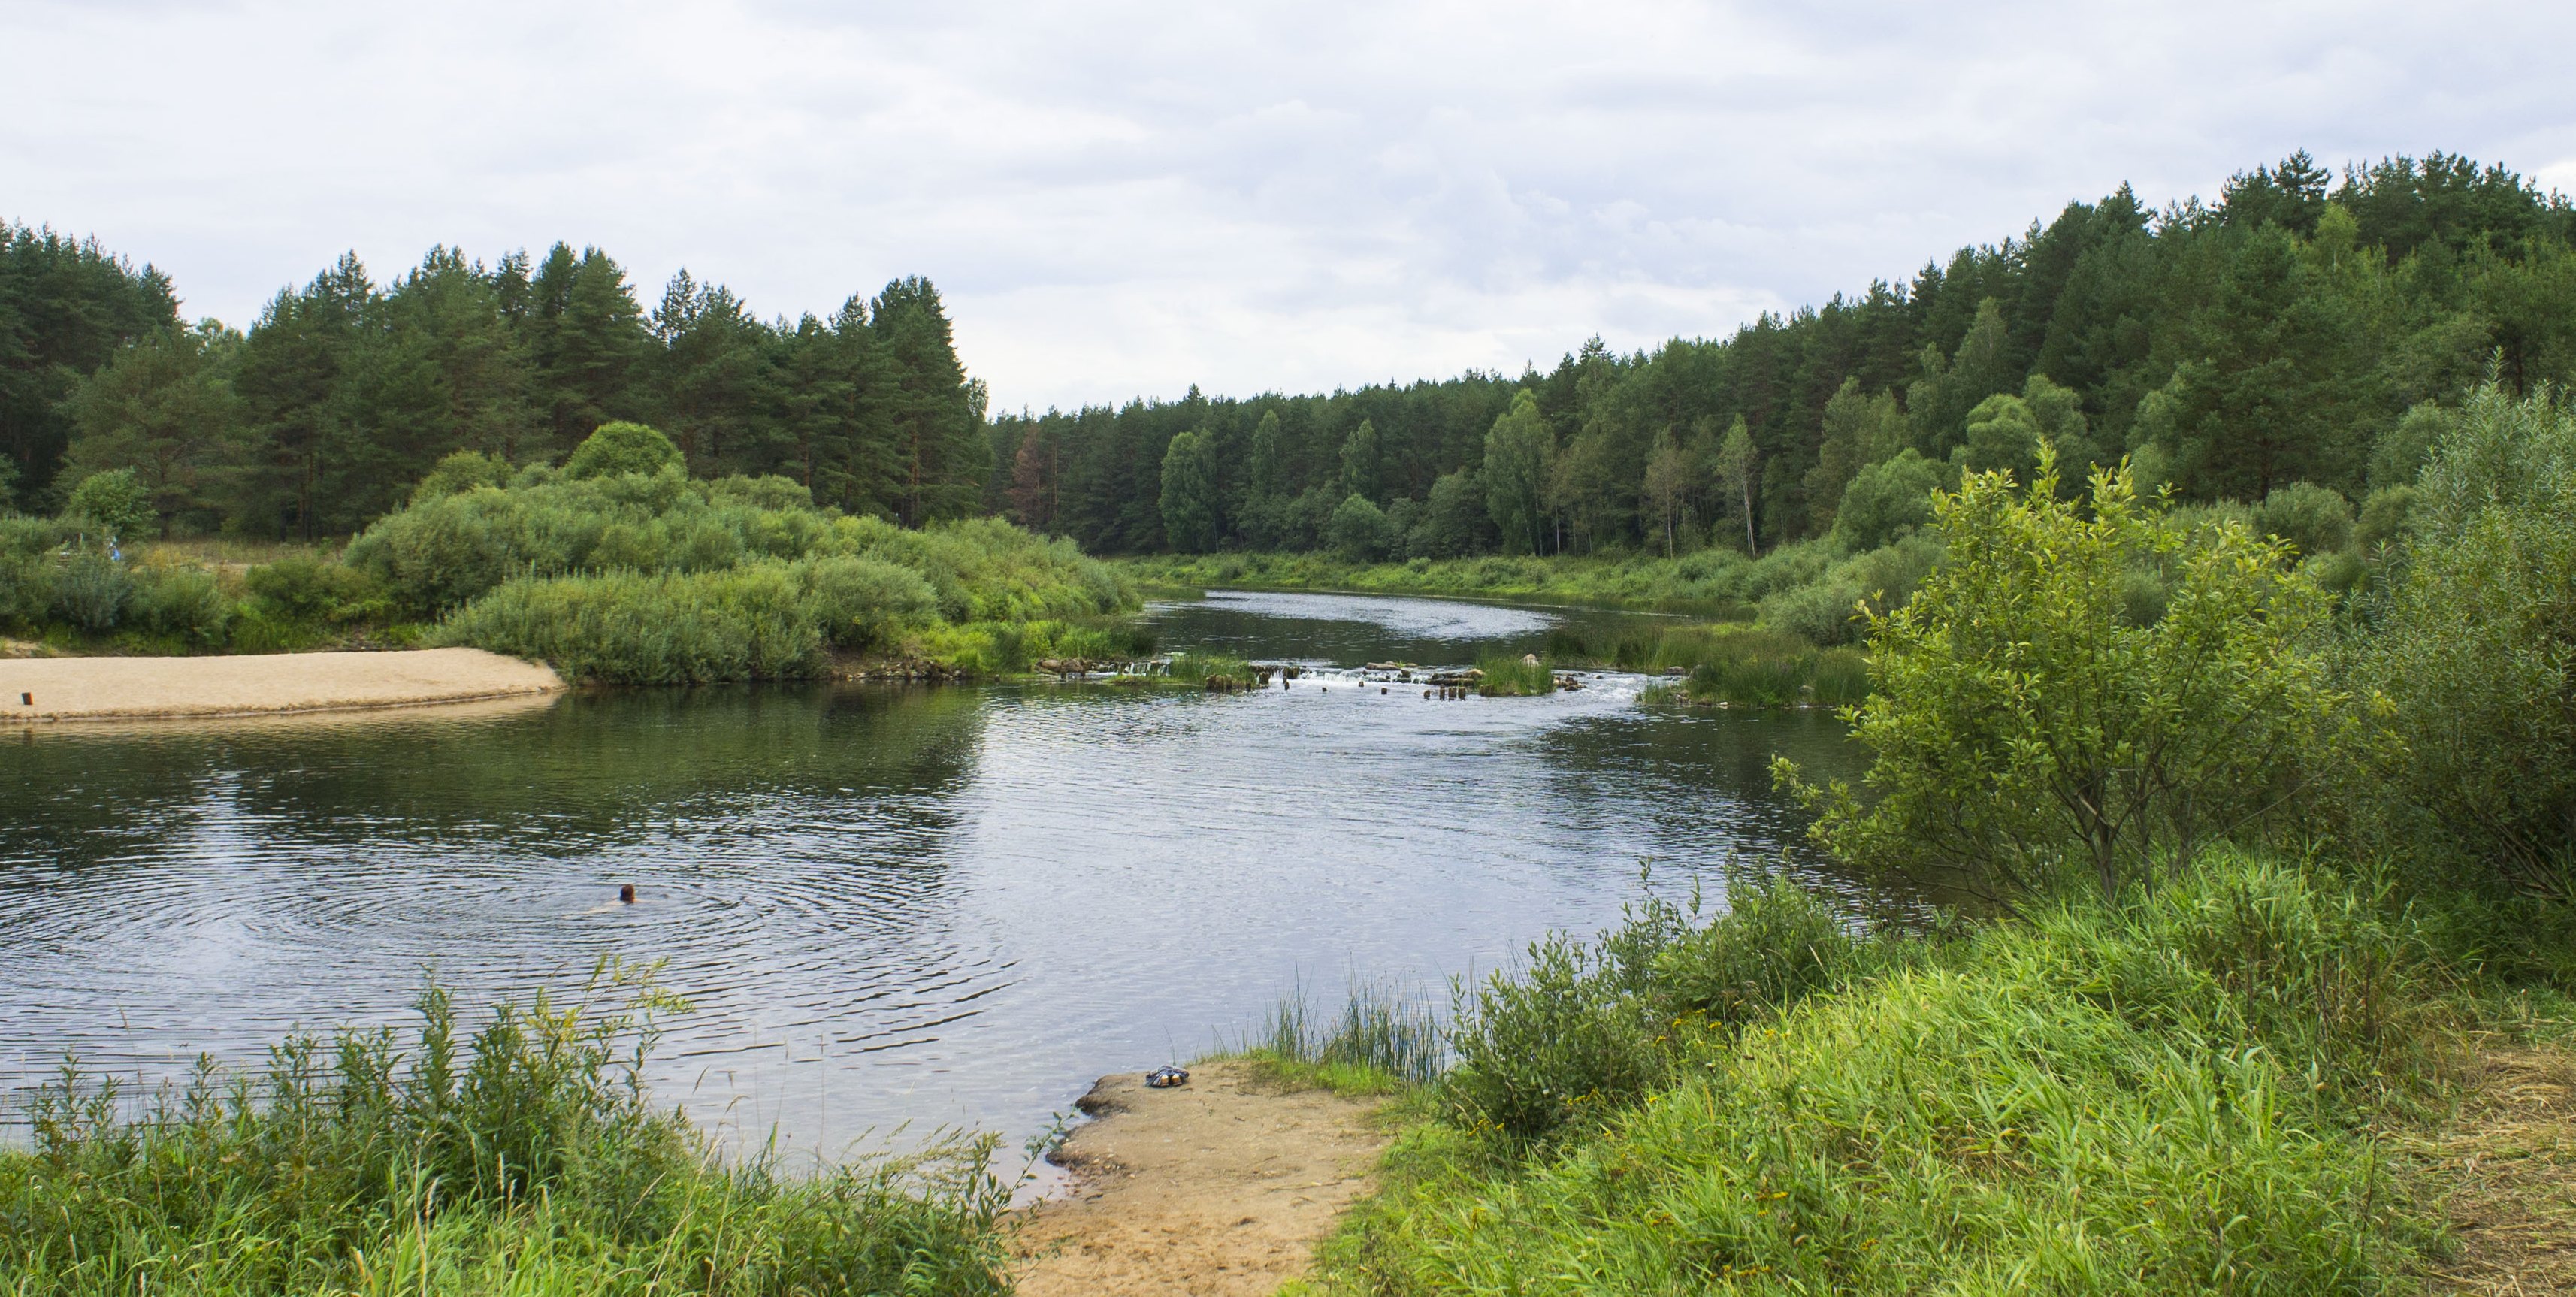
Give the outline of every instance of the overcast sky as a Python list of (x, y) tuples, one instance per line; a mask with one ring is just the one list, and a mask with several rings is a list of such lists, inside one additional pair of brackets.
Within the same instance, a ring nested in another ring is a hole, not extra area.
[(269, 296), (353, 248), (383, 281), (441, 241), (483, 258), (560, 241), (603, 246), (628, 268), (648, 309), (675, 268), (730, 285), (764, 316), (826, 311), (898, 274), (927, 274), (946, 295), (963, 357), (1004, 410), (1208, 391), (1308, 390), (1549, 362), (1596, 332), (1621, 349), (1728, 331), (1755, 316), (1901, 276), (1966, 242), (1990, 242), (2127, 180), (2157, 206), (2305, 146), (2331, 166), (2400, 152), (2465, 151), (2576, 192), (2576, 6), (2552, 4), (1629, 4), (944, 4), (907, 7), (824, 3), (0, 3), (0, 216), (88, 235), (173, 275), (188, 312), (246, 325)]

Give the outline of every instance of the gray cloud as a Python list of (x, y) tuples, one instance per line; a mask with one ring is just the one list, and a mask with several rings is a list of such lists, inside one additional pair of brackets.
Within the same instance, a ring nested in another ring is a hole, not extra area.
[(2556, 65), (2576, 15), (2510, 4), (1823, 5), (1537, 4), (961, 4), (906, 10), (820, 3), (336, 5), (16, 4), (0, 5), (0, 214), (90, 234), (174, 274), (193, 311), (245, 323), (269, 295), (352, 247), (386, 278), (441, 241), (487, 257), (560, 239), (603, 245), (628, 264), (648, 301), (678, 266), (732, 286), (765, 313), (823, 312), (899, 273), (929, 274), (948, 295), (965, 358), (1007, 408), (1208, 390), (1311, 389), (1547, 361), (1596, 331), (1621, 348), (1727, 331), (1748, 318), (1899, 276), (1967, 241), (1989, 241), (2129, 179), (2151, 203), (2215, 190), (2227, 174), (2306, 146), (2331, 163), (2440, 148), (2503, 161), (2558, 185), (2576, 185), (2576, 117)]

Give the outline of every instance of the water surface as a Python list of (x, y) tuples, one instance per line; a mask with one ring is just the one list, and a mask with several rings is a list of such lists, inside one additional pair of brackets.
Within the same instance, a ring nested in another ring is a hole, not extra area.
[[(1794, 837), (1799, 817), (1768, 789), (1772, 753), (1845, 774), (1853, 758), (1824, 713), (1683, 712), (1636, 706), (1637, 677), (1597, 676), (1584, 691), (1541, 699), (1426, 701), (1417, 689), (1319, 669), (1287, 689), (1223, 696), (1081, 686), (729, 688), (579, 692), (524, 710), (92, 731), (63, 727), (0, 736), (0, 1085), (16, 1091), (75, 1051), (89, 1066), (154, 1081), (202, 1052), (247, 1061), (289, 1028), (397, 1021), (430, 969), (466, 1003), (578, 982), (600, 955), (666, 962), (662, 980), (695, 1003), (661, 1048), (659, 1089), (703, 1118), (829, 1150), (906, 1123), (1034, 1132), (1101, 1074), (1185, 1058), (1254, 1023), (1296, 983), (1329, 1000), (1349, 971), (1398, 977), (1437, 995), (1448, 975), (1494, 968), (1547, 929), (1600, 927), (1636, 896), (1642, 859), (1673, 885)], [(1196, 647), (1332, 667), (1392, 660), (1436, 664), (1537, 647), (1557, 625), (1606, 615), (1398, 598), (1222, 593), (1153, 610), (1165, 650)]]

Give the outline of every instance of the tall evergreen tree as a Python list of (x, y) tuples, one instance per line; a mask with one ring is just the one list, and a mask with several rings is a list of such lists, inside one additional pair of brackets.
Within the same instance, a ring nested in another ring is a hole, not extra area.
[(125, 347), (151, 335), (180, 328), (177, 300), (166, 277), (148, 264), (138, 270), (90, 240), (78, 240), (48, 229), (0, 222), (0, 453), (12, 461), (17, 495), (23, 500), (47, 495), (72, 429), (61, 403), (79, 379), (106, 364)]
[(894, 449), (893, 503), (898, 517), (908, 525), (966, 515), (978, 505), (990, 467), (990, 444), (982, 437), (976, 399), (954, 350), (950, 326), (935, 288), (926, 280), (914, 276), (890, 282), (871, 306), (871, 327), (892, 365), (893, 386), (883, 406)]
[(147, 494), (165, 536), (176, 519), (211, 526), (245, 457), (238, 442), (239, 418), (228, 376), (243, 336), (209, 319), (193, 330), (164, 330), (134, 343), (76, 386), (63, 405), (75, 430), (65, 461), (65, 475), (74, 482), (96, 473), (130, 469)]

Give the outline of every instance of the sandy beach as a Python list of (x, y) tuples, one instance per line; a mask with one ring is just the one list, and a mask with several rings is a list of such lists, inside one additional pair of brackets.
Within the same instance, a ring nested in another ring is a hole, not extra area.
[(550, 668), (470, 647), (425, 650), (188, 657), (81, 657), (0, 659), (0, 717), (25, 722), (50, 722), (234, 716), (401, 707), (542, 694), (563, 689), (563, 682)]
[(1053, 1159), (1076, 1174), (1072, 1193), (1029, 1212), (1017, 1240), (1023, 1258), (1015, 1291), (1025, 1297), (1262, 1297), (1305, 1272), (1315, 1244), (1363, 1191), (1392, 1134), (1375, 1116), (1383, 1101), (1349, 1099), (1317, 1090), (1285, 1091), (1259, 1084), (1240, 1059), (1193, 1064), (1190, 1084), (1169, 1091), (1148, 1088), (1141, 1073), (1105, 1077), (1080, 1103), (1096, 1120), (1076, 1128)]

